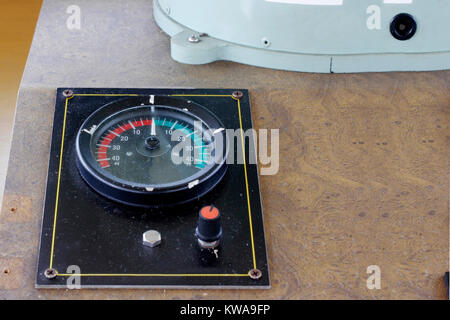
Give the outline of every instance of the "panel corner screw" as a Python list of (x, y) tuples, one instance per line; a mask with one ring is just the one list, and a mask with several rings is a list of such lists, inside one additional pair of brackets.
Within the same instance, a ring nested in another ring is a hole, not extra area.
[(56, 269), (50, 268), (49, 268), (44, 271), (44, 276), (48, 279), (52, 279), (56, 278), (58, 273)]
[(253, 269), (248, 272), (249, 277), (254, 280), (260, 279), (262, 276), (262, 272), (258, 269)]
[(73, 92), (73, 91), (69, 89), (65, 89), (67, 90), (64, 90), (62, 94), (63, 94), (64, 97), (68, 98), (72, 97), (74, 93)]
[(243, 97), (243, 93), (240, 91), (235, 91), (232, 93), (232, 97), (235, 99), (239, 100)]
[(198, 37), (200, 36), (195, 35), (191, 35), (188, 39), (189, 42), (194, 43), (198, 43), (202, 40)]

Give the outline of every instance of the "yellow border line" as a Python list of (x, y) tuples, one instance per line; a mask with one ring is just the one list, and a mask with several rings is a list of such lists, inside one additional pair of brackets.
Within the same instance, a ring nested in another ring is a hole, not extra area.
[(54, 218), (53, 228), (52, 235), (52, 243), (51, 250), (50, 263), (50, 267), (51, 269), (53, 265), (54, 247), (56, 228), (57, 213), (59, 201), (59, 192), (60, 182), (62, 163), (63, 153), (64, 143), (65, 133), (66, 121), (68, 102), (69, 98), (66, 98), (63, 125), (62, 135), (61, 142), (60, 157), (59, 162), (58, 177), (56, 195), (55, 207)]
[(246, 274), (59, 274), (58, 272), (57, 276), (94, 276), (103, 277), (116, 276), (139, 277), (247, 277), (250, 275)]
[(242, 123), (241, 108), (239, 99), (234, 99), (237, 100), (238, 106), (239, 118), (241, 134), (241, 142), (243, 155), (244, 167), (245, 180), (246, 184), (247, 202), (248, 207), (249, 219), (250, 231), (252, 248), (253, 262), (254, 269), (257, 269), (256, 263), (255, 248), (254, 244), (253, 227), (252, 222), (251, 209), (249, 191), (247, 172), (246, 156), (245, 152), (244, 135)]
[(197, 94), (172, 94), (169, 96), (177, 96), (194, 97), (200, 97), (204, 96), (213, 97), (234, 97), (231, 95), (213, 95)]
[(73, 96), (141, 96), (138, 94), (73, 94)]
[[(60, 181), (62, 164), (62, 159), (64, 143), (66, 122), (68, 104), (68, 100), (75, 96), (141, 96), (138, 94), (74, 94), (71, 98), (66, 98), (64, 116), (62, 136), (59, 165), (57, 187), (55, 206), (55, 210), (53, 226), (50, 263), (50, 269), (53, 265), (54, 248), (56, 228), (57, 212), (58, 206)], [(189, 96), (230, 97), (237, 101), (241, 134), (241, 141), (244, 160), (244, 170), (246, 187), (248, 210), (249, 216), (250, 232), (252, 248), (253, 266), (256, 270), (256, 261), (254, 241), (249, 192), (246, 162), (245, 146), (244, 143), (242, 123), (240, 100), (235, 98), (231, 95), (216, 95), (194, 94), (190, 95), (182, 94), (173, 94), (172, 96)], [(101, 277), (114, 276), (141, 277), (248, 277), (248, 274), (59, 274), (58, 272), (57, 276), (97, 276)]]

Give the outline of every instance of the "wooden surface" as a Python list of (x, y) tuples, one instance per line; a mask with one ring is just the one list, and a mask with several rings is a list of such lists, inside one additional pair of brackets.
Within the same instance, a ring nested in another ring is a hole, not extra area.
[(9, 156), (10, 142), (12, 134), (13, 121), (18, 89), (33, 35), (34, 30), (42, 0), (18, 0), (14, 1), (0, 0), (1, 4), (0, 17), (0, 51), (0, 160), (0, 203), (2, 200), (3, 190)]
[[(53, 106), (53, 90), (33, 90), (21, 96), (21, 110), (29, 110), (19, 114), (16, 123), (12, 157), (0, 226), (1, 266), (10, 273), (0, 275), (0, 297), (93, 298), (189, 298), (311, 299), (418, 298), (423, 299), (446, 298), (442, 277), (448, 266), (449, 243), (448, 188), (448, 172), (449, 72), (432, 73), (408, 74), (322, 76), (320, 82), (315, 76), (303, 75), (304, 80), (296, 89), (252, 90), (253, 116), (256, 128), (280, 128), (280, 169), (278, 175), (261, 177), (261, 182), (272, 283), (272, 289), (264, 291), (213, 290), (209, 291), (155, 290), (144, 291), (122, 290), (62, 291), (33, 289), (37, 248), (52, 116), (32, 109), (32, 98)], [(382, 274), (382, 290), (366, 289), (366, 267), (379, 264)], [(27, 142), (30, 135), (43, 140), (37, 147)]]
[[(98, 10), (99, 1), (84, 3), (83, 11), (91, 25), (83, 25), (82, 34), (68, 33), (58, 26), (58, 10), (66, 10), (47, 0), (39, 23), (19, 96), (11, 154), (0, 223), (0, 298), (85, 299), (172, 299), (176, 298), (203, 299), (442, 299), (446, 297), (443, 276), (449, 268), (449, 209), (448, 156), (450, 109), (450, 72), (369, 74), (349, 75), (326, 74), (320, 75), (278, 71), (222, 62), (201, 66), (180, 65), (169, 58), (169, 40), (148, 18), (136, 14), (135, 5), (152, 7), (149, 1), (124, 2), (112, 1), (108, 11)], [(52, 126), (55, 89), (59, 87), (170, 87), (249, 88), (251, 96), (255, 128), (280, 128), (280, 168), (277, 175), (260, 177), (272, 288), (268, 290), (34, 290), (38, 245), (48, 163)], [(381, 290), (367, 290), (368, 265), (378, 265), (381, 269)], [(111, 29), (111, 37), (96, 37), (103, 27), (133, 21), (128, 28)], [(132, 46), (133, 37), (141, 39), (139, 50)], [(110, 48), (107, 60), (100, 48)], [(90, 50), (79, 55), (77, 50)]]

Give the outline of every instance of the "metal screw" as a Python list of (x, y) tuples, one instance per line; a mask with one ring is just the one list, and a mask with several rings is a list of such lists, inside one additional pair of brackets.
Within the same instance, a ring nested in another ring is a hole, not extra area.
[(194, 43), (198, 43), (202, 40), (196, 35), (191, 35), (188, 39), (189, 42)]
[(262, 272), (258, 269), (253, 269), (249, 271), (248, 274), (251, 279), (256, 280), (262, 277)]
[(152, 247), (158, 246), (161, 242), (161, 235), (158, 231), (154, 230), (149, 230), (143, 234), (143, 244), (147, 246)]
[(198, 241), (199, 246), (204, 249), (213, 249), (219, 246), (220, 242), (219, 240), (218, 240), (211, 242), (202, 241), (201, 239), (197, 239)]
[(64, 97), (69, 98), (73, 96), (73, 91), (69, 89), (67, 89), (63, 91), (63, 95)]
[(56, 269), (50, 268), (49, 268), (45, 270), (44, 275), (47, 279), (53, 279), (57, 277), (57, 273), (58, 273)]
[(232, 97), (235, 99), (239, 100), (243, 97), (243, 93), (240, 91), (235, 91), (232, 93)]

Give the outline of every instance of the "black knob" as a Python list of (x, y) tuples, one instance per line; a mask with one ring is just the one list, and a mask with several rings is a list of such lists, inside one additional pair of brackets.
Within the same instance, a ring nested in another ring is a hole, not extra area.
[(410, 15), (406, 13), (401, 13), (394, 17), (393, 21), (391, 23), (390, 30), (392, 35), (397, 39), (403, 41), (411, 39), (415, 34), (417, 30), (417, 24), (414, 18)]
[(199, 216), (198, 223), (196, 230), (196, 235), (198, 239), (202, 242), (210, 243), (217, 242), (220, 238), (222, 234), (222, 230), (220, 212), (218, 208), (211, 205), (203, 207), (199, 212)]

